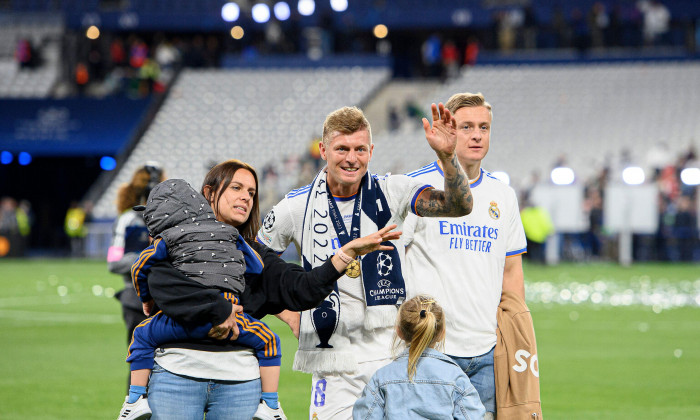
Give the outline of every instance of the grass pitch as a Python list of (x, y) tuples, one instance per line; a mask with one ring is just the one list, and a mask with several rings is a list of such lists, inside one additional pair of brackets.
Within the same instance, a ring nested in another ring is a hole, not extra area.
[[(537, 336), (543, 412), (547, 419), (657, 419), (700, 418), (700, 278), (700, 265), (643, 264), (627, 268), (605, 264), (574, 265), (563, 264), (556, 267), (525, 265), (526, 283)], [(128, 369), (124, 361), (126, 346), (120, 307), (113, 294), (121, 288), (121, 277), (107, 273), (105, 262), (80, 260), (0, 260), (0, 419), (114, 419), (124, 399)], [(283, 338), (283, 358), (280, 397), (290, 420), (307, 419), (310, 396), (310, 375), (290, 371), (296, 342), (287, 327), (272, 316), (264, 319)], [(577, 291), (594, 284), (605, 288), (601, 303), (594, 304), (589, 297), (575, 304)], [(549, 293), (530, 294), (532, 290), (545, 290)]]

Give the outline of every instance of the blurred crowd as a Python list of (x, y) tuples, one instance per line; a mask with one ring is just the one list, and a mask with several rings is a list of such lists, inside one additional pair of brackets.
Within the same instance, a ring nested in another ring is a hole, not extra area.
[[(680, 173), (686, 167), (698, 167), (697, 151), (691, 147), (675, 156), (665, 147), (660, 146), (654, 150), (650, 150), (646, 163), (651, 174), (646, 183), (658, 186), (658, 231), (653, 234), (634, 234), (633, 257), (635, 261), (700, 261), (700, 234), (697, 221), (698, 209), (698, 187), (684, 184), (681, 180)], [(588, 228), (585, 232), (562, 234), (560, 254), (562, 260), (575, 261), (605, 260), (615, 262), (618, 258), (618, 235), (606, 231), (604, 224), (605, 192), (613, 177), (619, 177), (622, 167), (631, 163), (624, 157), (628, 154), (623, 152), (620, 161), (606, 165), (584, 182), (583, 212), (586, 216)], [(261, 214), (265, 214), (291, 189), (309, 184), (317, 172), (324, 164), (317, 152), (318, 138), (311, 142), (308, 154), (300, 157), (295, 155), (288, 156), (277, 165), (268, 165), (261, 170)], [(545, 262), (544, 245), (549, 236), (557, 233), (546, 210), (534, 207), (529, 199), (529, 194), (536, 185), (546, 181), (533, 172), (533, 176), (522, 185), (513, 185), (519, 195), (523, 221), (528, 239), (528, 253), (525, 257), (536, 262)], [(563, 165), (564, 161), (560, 159), (554, 166)]]
[(163, 93), (173, 78), (177, 69), (183, 65), (190, 67), (215, 66), (218, 64), (217, 54), (214, 47), (206, 47), (202, 36), (187, 41), (177, 37), (172, 39), (159, 34), (148, 40), (137, 35), (116, 36), (109, 40), (93, 40), (86, 45), (82, 45), (73, 63), (68, 66), (73, 74), (73, 83), (78, 94), (95, 96), (116, 95), (126, 95), (133, 98), (144, 97), (151, 94)]
[[(335, 19), (329, 14), (322, 15), (315, 26), (304, 26), (297, 15), (283, 22), (272, 20), (263, 25), (248, 27), (240, 40), (225, 32), (195, 33), (105, 33), (94, 39), (88, 39), (84, 33), (68, 33), (63, 42), (64, 72), (72, 87), (72, 93), (99, 95), (124, 94), (139, 96), (161, 92), (173, 76), (174, 70), (180, 67), (220, 67), (224, 57), (246, 61), (262, 56), (285, 54), (304, 55), (314, 60), (339, 54), (374, 54), (393, 58), (395, 76), (446, 78), (456, 75), (459, 69), (477, 64), (481, 53), (499, 51), (506, 54), (519, 50), (571, 49), (582, 52), (615, 48), (682, 47), (691, 55), (700, 51), (700, 22), (684, 16), (674, 16), (661, 0), (643, 0), (635, 1), (612, 0), (594, 2), (588, 10), (578, 7), (563, 8), (559, 3), (534, 8), (531, 2), (517, 2), (492, 13), (490, 25), (445, 28), (437, 32), (421, 28), (392, 30), (383, 38), (374, 37), (369, 31), (354, 29), (357, 25), (346, 17)], [(17, 44), (15, 58), (22, 68), (40, 65), (41, 46), (32, 45), (28, 39), (20, 39)]]
[[(633, 260), (638, 261), (700, 261), (700, 233), (698, 229), (698, 187), (682, 183), (680, 173), (685, 167), (699, 167), (697, 152), (693, 147), (675, 155), (663, 146), (649, 152), (649, 159), (645, 162), (651, 175), (645, 183), (658, 187), (658, 230), (652, 234), (635, 234), (633, 238)], [(533, 205), (530, 195), (534, 187), (548, 181), (535, 172), (520, 185), (513, 185), (519, 196), (522, 219), (528, 241), (528, 253), (525, 257), (534, 262), (544, 262), (546, 242), (551, 235), (561, 235), (559, 255), (563, 261), (588, 261), (595, 260), (616, 261), (618, 257), (619, 235), (607, 231), (604, 224), (606, 189), (618, 177), (622, 167), (629, 164), (623, 151), (621, 161), (605, 166), (583, 183), (583, 210), (587, 220), (587, 230), (579, 233), (557, 233), (546, 210)], [(308, 152), (303, 155), (290, 155), (275, 163), (260, 168), (260, 215), (264, 215), (290, 190), (309, 184), (323, 165), (316, 138), (309, 142)], [(31, 203), (4, 196), (0, 201), (0, 256), (23, 256), (31, 244), (31, 229), (34, 219)], [(85, 241), (90, 229), (92, 202), (73, 202), (66, 211), (64, 229), (66, 252), (75, 257), (85, 256)], [(555, 167), (566, 163), (563, 158), (555, 162)]]
[(0, 257), (17, 257), (25, 255), (33, 222), (33, 214), (30, 203), (26, 200), (22, 200), (18, 201), (11, 197), (2, 197), (0, 200)]
[(421, 44), (421, 66), (417, 75), (443, 78), (455, 75), (458, 69), (477, 64), (480, 51), (497, 51), (506, 54), (520, 50), (573, 49), (581, 53), (616, 48), (684, 47), (689, 54), (700, 52), (700, 23), (684, 16), (673, 16), (661, 0), (642, 0), (637, 2), (621, 1), (600, 1), (593, 3), (588, 11), (575, 6), (567, 13), (556, 3), (552, 3), (550, 18), (544, 19), (538, 17), (530, 3), (524, 2), (526, 6), (510, 8), (493, 13), (490, 27), (480, 30), (433, 33), (426, 36)]
[[(593, 3), (588, 11), (574, 6), (567, 16), (559, 5), (552, 5), (551, 18), (547, 23), (539, 21), (531, 5), (495, 13), (492, 20), (493, 42), (502, 51), (510, 51), (517, 48), (531, 49), (538, 48), (576, 48), (583, 51), (589, 48), (657, 46), (674, 44), (678, 41), (671, 38), (673, 17), (666, 6), (660, 0), (641, 0), (637, 2), (610, 1), (606, 2), (600, 1)], [(688, 31), (689, 39), (682, 39), (681, 44), (688, 43), (688, 48), (692, 47), (694, 22), (683, 20), (681, 16), (676, 16), (682, 32)]]
[[(12, 197), (6, 196), (0, 198), (0, 257), (23, 257), (28, 255), (32, 249), (32, 230), (35, 226), (36, 218), (31, 202), (25, 199), (18, 200)], [(92, 205), (90, 201), (80, 202), (74, 201), (66, 211), (64, 219), (62, 236), (63, 240), (57, 243), (64, 250), (56, 250), (56, 254), (66, 254), (72, 257), (87, 257), (85, 242), (92, 219)]]
[[(347, 53), (373, 53), (394, 57), (395, 76), (441, 78), (454, 77), (461, 69), (478, 64), (483, 51), (513, 52), (517, 50), (572, 49), (583, 51), (622, 47), (633, 48), (681, 46), (695, 55), (700, 45), (700, 23), (682, 16), (673, 16), (661, 0), (610, 0), (592, 3), (588, 10), (574, 7), (564, 11), (560, 3), (553, 3), (546, 18), (537, 14), (529, 2), (514, 2), (492, 14), (490, 26), (484, 28), (468, 27), (442, 30), (438, 33), (422, 29), (390, 31), (386, 39), (353, 32), (354, 23), (323, 16), (315, 27), (304, 27), (296, 16), (284, 22), (272, 21), (248, 31), (243, 39), (235, 40), (227, 33), (106, 33), (89, 40), (84, 32), (67, 34), (62, 42), (66, 93), (96, 96), (121, 95), (137, 98), (165, 92), (180, 68), (220, 67), (226, 56), (252, 60), (259, 56), (279, 54), (304, 54), (311, 58)], [(635, 259), (674, 260), (696, 259), (698, 245), (696, 189), (680, 182), (679, 172), (689, 163), (697, 165), (695, 152), (691, 149), (676, 159), (658, 157), (671, 155), (668, 151), (655, 150), (651, 181), (659, 187), (659, 229), (655, 235), (635, 235)], [(585, 210), (591, 228), (585, 234), (567, 235), (562, 254), (569, 259), (603, 258), (614, 259), (616, 238), (603, 229), (605, 190), (614, 169), (606, 167), (585, 184)], [(261, 210), (263, 214), (291, 188), (309, 183), (321, 164), (316, 142), (312, 141), (307, 156), (288, 156), (281, 163), (261, 168)], [(23, 253), (29, 241), (33, 217), (30, 203), (4, 196), (0, 218), (0, 236), (15, 244), (9, 252)], [(90, 209), (79, 204), (67, 211), (65, 234), (78, 256)], [(21, 70), (42, 66), (42, 50), (46, 45), (27, 38), (18, 38), (14, 56)], [(404, 121), (419, 121), (425, 114), (415, 100), (407, 99), (404, 103), (389, 104), (388, 129), (396, 131)], [(84, 214), (79, 230), (68, 229), (68, 214), (80, 216), (79, 208)], [(527, 186), (518, 186), (522, 195), (521, 207), (528, 210)], [(539, 258), (536, 242), (532, 243), (530, 257)], [(0, 254), (7, 248), (0, 238)]]
[[(698, 167), (697, 152), (692, 147), (676, 156), (666, 149), (659, 148), (651, 151), (647, 163), (651, 175), (647, 182), (657, 186), (659, 194), (658, 209), (659, 218), (658, 231), (653, 234), (634, 234), (634, 261), (700, 261), (700, 240), (697, 220), (698, 208), (698, 187), (684, 184), (679, 177), (685, 167)], [(618, 235), (606, 231), (604, 224), (605, 191), (614, 176), (619, 177), (621, 166), (631, 163), (625, 161), (624, 154), (621, 162), (607, 165), (584, 182), (583, 189), (584, 193), (583, 210), (587, 219), (588, 228), (585, 232), (562, 234), (560, 254), (562, 260), (575, 261), (606, 260), (615, 262), (618, 258)], [(278, 165), (268, 165), (261, 170), (261, 214), (265, 214), (291, 189), (306, 185), (312, 181), (313, 177), (324, 163), (314, 150), (313, 144), (317, 144), (317, 140), (311, 142), (310, 153), (301, 157), (294, 155), (288, 156)], [(535, 262), (545, 262), (544, 247), (548, 237), (557, 233), (546, 210), (533, 207), (528, 195), (535, 186), (544, 181), (535, 173), (525, 184), (514, 186), (520, 197), (520, 204), (528, 241), (528, 253), (526, 257)], [(554, 166), (562, 165), (564, 161), (557, 161)]]
[[(658, 230), (652, 234), (633, 234), (633, 261), (700, 261), (700, 233), (698, 227), (698, 185), (687, 185), (681, 181), (681, 172), (684, 168), (699, 168), (696, 149), (692, 146), (675, 156), (663, 144), (649, 151), (645, 164), (651, 177), (644, 183), (656, 185), (658, 192)], [(616, 261), (619, 257), (619, 234), (607, 231), (605, 227), (605, 212), (606, 188), (618, 178), (623, 168), (633, 165), (628, 158), (629, 153), (623, 151), (621, 161), (606, 165), (584, 182), (583, 189), (584, 193), (583, 210), (586, 216), (588, 228), (586, 232), (561, 234), (560, 252), (562, 260), (577, 261), (600, 260)], [(544, 247), (549, 236), (557, 234), (546, 210), (534, 206), (530, 199), (531, 190), (542, 181), (536, 172), (523, 187), (518, 189), (523, 222), (528, 240), (528, 258), (537, 262), (545, 262)], [(565, 163), (560, 160), (554, 166), (560, 166)]]
[(309, 143), (307, 152), (303, 156), (293, 155), (289, 155), (277, 164), (270, 163), (262, 168), (259, 172), (261, 174), (260, 185), (261, 190), (259, 195), (260, 199), (260, 211), (262, 216), (266, 215), (270, 209), (282, 199), (284, 195), (293, 189), (310, 184), (317, 173), (324, 164), (324, 162), (321, 158), (318, 145), (321, 138), (314, 138)]

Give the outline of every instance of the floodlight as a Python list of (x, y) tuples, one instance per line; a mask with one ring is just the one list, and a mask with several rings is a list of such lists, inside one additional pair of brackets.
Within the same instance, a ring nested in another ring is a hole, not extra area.
[(252, 16), (254, 21), (258, 23), (266, 23), (270, 18), (270, 9), (266, 4), (260, 3), (253, 6), (251, 10)]
[(575, 178), (574, 172), (571, 168), (565, 167), (557, 167), (552, 170), (550, 175), (553, 183), (557, 185), (569, 185), (573, 183)]
[(337, 12), (342, 12), (346, 10), (347, 10), (348, 5), (348, 1), (346, 0), (331, 0), (330, 3), (332, 9)]
[(9, 164), (11, 163), (13, 159), (13, 155), (11, 152), (7, 151), (2, 151), (0, 154), (0, 163), (3, 164)]
[(289, 5), (285, 2), (279, 2), (275, 4), (273, 9), (275, 17), (280, 21), (284, 21), (290, 18), (291, 13)]
[(227, 3), (223, 5), (221, 11), (221, 15), (223, 20), (229, 22), (234, 22), (239, 18), (240, 14), (240, 10), (239, 6), (235, 3)]
[(645, 182), (645, 175), (643, 169), (639, 167), (632, 166), (624, 169), (622, 173), (622, 177), (625, 184), (630, 185), (639, 185)]
[(685, 168), (681, 171), (680, 176), (682, 182), (687, 185), (692, 186), (700, 185), (700, 168), (690, 167), (692, 168)]
[(298, 5), (298, 10), (301, 15), (305, 16), (309, 16), (313, 14), (315, 10), (315, 4), (314, 0), (299, 0)]

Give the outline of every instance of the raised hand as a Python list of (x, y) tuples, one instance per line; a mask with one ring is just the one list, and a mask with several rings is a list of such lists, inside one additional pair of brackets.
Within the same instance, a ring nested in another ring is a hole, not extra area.
[(431, 147), (436, 153), (440, 159), (444, 161), (448, 160), (454, 155), (456, 146), (457, 136), (456, 122), (450, 111), (446, 109), (441, 102), (437, 106), (433, 103), (431, 106), (433, 122), (432, 127), (427, 119), (423, 118), (422, 120), (426, 138)]
[(473, 201), (469, 185), (469, 180), (455, 153), (457, 138), (456, 120), (441, 102), (437, 107), (433, 102), (432, 107), (433, 122), (432, 129), (427, 119), (423, 117), (423, 122), (426, 138), (438, 157), (444, 174), (444, 191), (431, 189), (420, 195), (416, 203), (417, 214), (429, 217), (457, 217), (469, 214), (473, 207)]

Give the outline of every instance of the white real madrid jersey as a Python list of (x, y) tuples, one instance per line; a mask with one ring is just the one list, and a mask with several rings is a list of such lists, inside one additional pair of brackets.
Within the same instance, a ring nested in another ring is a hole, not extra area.
[[(404, 272), (408, 299), (420, 293), (434, 296), (445, 312), (446, 324), (445, 353), (456, 357), (474, 357), (488, 352), (496, 343), (496, 315), (501, 295), (505, 258), (526, 253), (526, 240), (520, 217), (515, 191), (482, 169), (478, 178), (470, 182), (474, 206), (470, 215), (457, 218), (436, 218), (409, 216), (405, 221), (403, 238), (406, 245), (406, 262)], [(407, 175), (439, 189), (444, 188), (444, 175), (436, 161)]]
[[(364, 291), (360, 278), (350, 278), (344, 275), (338, 281), (342, 315), (347, 323), (349, 337), (358, 362), (379, 360), (391, 357), (391, 346), (394, 328), (381, 328), (366, 332), (363, 327), (364, 313), (366, 309)], [(257, 241), (280, 253), (284, 251), (290, 243), (294, 243), (301, 256), (302, 227), (310, 185), (288, 192), (288, 194), (266, 216), (257, 236)], [(377, 176), (379, 185), (386, 198), (393, 217), (387, 224), (397, 224), (400, 231), (404, 220), (408, 214), (414, 214), (417, 197), (427, 186), (423, 183), (404, 175)], [(334, 197), (347, 228), (351, 220), (355, 196), (351, 197)], [(340, 249), (340, 243), (335, 232), (331, 232), (334, 250)], [(398, 253), (403, 262), (403, 250), (399, 246)]]

